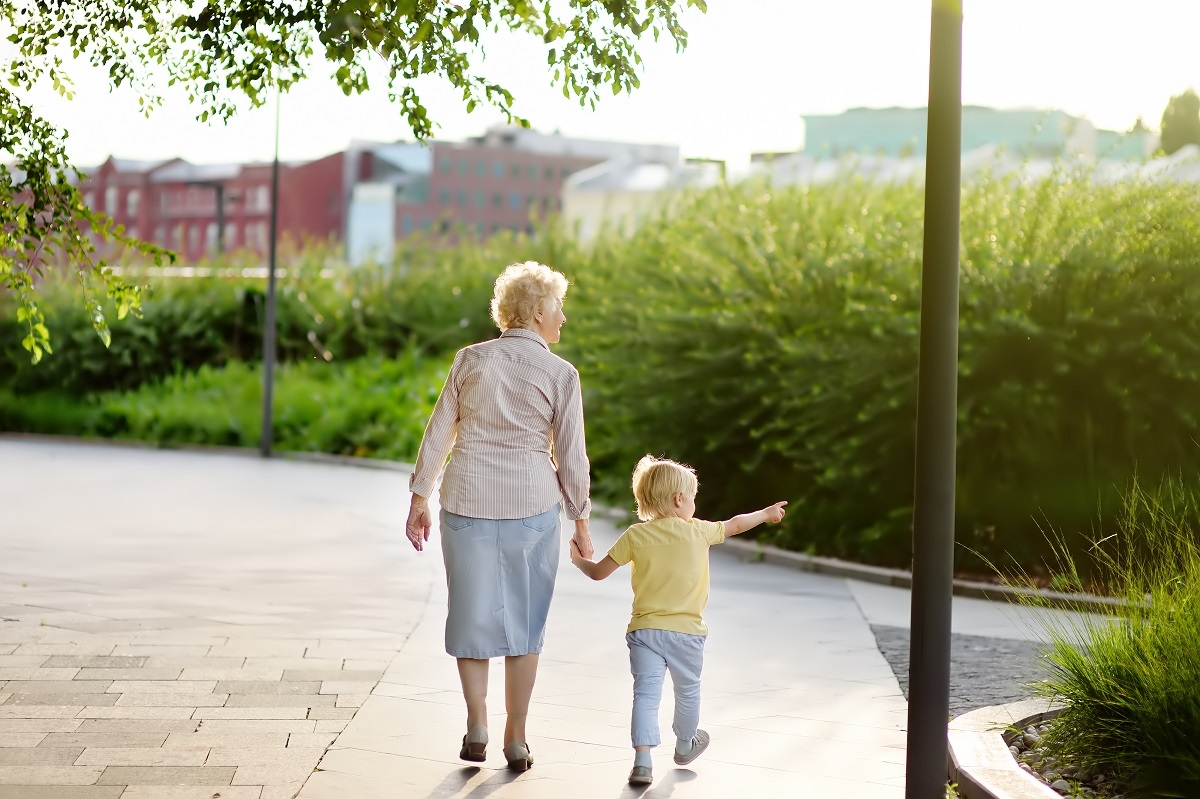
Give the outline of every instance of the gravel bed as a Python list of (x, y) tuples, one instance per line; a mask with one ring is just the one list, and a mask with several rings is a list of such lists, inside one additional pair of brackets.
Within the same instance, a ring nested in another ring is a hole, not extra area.
[[(1039, 678), (1037, 646), (1025, 641), (965, 635), (951, 634), (950, 714), (956, 716), (983, 707), (1030, 699), (1032, 694), (1025, 686)], [(1009, 748), (1018, 764), (1064, 796), (1095, 797), (1099, 799), (1123, 799), (1120, 794), (1111, 792), (1107, 775), (1079, 773), (1073, 766), (1058, 763), (1053, 757), (1047, 757), (1039, 741), (1048, 726), (1040, 725), (1029, 727), (1011, 739)], [(910, 634), (907, 628), (872, 625), (879, 650), (888, 662), (906, 697), (908, 693), (909, 649)]]
[[(951, 636), (950, 715), (956, 716), (978, 708), (1028, 699), (1032, 696), (1024, 686), (1040, 678), (1037, 663), (1039, 656), (1035, 645), (1025, 641), (955, 634)], [(899, 682), (904, 695), (908, 696), (909, 644), (910, 637), (908, 628), (871, 625), (877, 644)]]

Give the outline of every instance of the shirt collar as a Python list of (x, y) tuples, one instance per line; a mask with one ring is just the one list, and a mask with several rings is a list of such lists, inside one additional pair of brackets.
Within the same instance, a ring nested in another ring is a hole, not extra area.
[(510, 328), (501, 334), (501, 337), (513, 337), (526, 338), (536, 342), (548, 350), (548, 344), (540, 335), (533, 331), (523, 328)]

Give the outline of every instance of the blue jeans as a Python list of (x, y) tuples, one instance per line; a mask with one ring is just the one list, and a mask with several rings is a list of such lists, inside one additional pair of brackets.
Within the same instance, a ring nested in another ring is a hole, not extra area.
[(627, 634), (626, 639), (629, 647), (631, 669), (634, 679), (634, 691), (631, 733), (633, 746), (657, 746), (661, 743), (658, 722), (658, 714), (665, 674), (670, 671), (675, 697), (673, 730), (678, 740), (692, 740), (699, 725), (700, 685), (705, 640), (704, 636), (654, 629), (639, 629)]

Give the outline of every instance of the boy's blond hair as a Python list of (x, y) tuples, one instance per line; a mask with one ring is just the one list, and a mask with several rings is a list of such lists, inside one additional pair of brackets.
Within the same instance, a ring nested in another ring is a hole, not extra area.
[(637, 504), (637, 517), (644, 522), (672, 515), (674, 497), (680, 493), (693, 498), (698, 490), (698, 481), (695, 471), (690, 467), (668, 459), (659, 459), (647, 454), (638, 463), (633, 473), (632, 488)]

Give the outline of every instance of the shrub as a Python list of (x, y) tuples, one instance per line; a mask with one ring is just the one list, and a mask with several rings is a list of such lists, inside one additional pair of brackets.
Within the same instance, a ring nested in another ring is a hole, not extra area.
[[(426, 423), (450, 364), (446, 358), (425, 358), (411, 350), (396, 360), (364, 359), (336, 367), (319, 361), (294, 364), (281, 369), (275, 395), (274, 444), (281, 450), (310, 451), (411, 461), (415, 456)], [(99, 435), (176, 444), (187, 443), (258, 446), (261, 430), (261, 370), (236, 361), (219, 370), (208, 366), (129, 393), (104, 398), (94, 429)]]
[[(277, 309), (279, 357), (284, 361), (302, 361), (315, 357), (344, 361), (368, 355), (392, 358), (412, 345), (429, 354), (445, 353), (496, 335), (488, 310), (494, 279), (508, 262), (533, 258), (555, 263), (575, 246), (558, 228), (550, 225), (535, 238), (504, 233), (482, 243), (469, 241), (450, 248), (417, 236), (400, 243), (393, 264), (352, 269), (338, 263), (332, 250), (316, 247), (289, 255), (278, 282)], [(76, 395), (127, 389), (171, 375), (236, 361), (260, 361), (265, 280), (241, 275), (243, 264), (236, 255), (205, 267), (234, 273), (230, 276), (168, 277), (149, 268), (138, 279), (150, 286), (141, 316), (112, 323), (112, 342), (107, 351), (87, 320), (78, 286), (66, 279), (50, 280), (41, 288), (40, 299), (47, 316), (54, 353), (34, 367), (19, 343), (15, 318), (5, 295), (0, 295), (0, 385), (22, 394), (54, 390)]]
[(1134, 482), (1126, 497), (1114, 534), (1093, 547), (1087, 560), (1080, 563), (1063, 545), (1061, 536), (1054, 539), (1061, 572), (1077, 584), (1097, 578), (1125, 602), (1123, 613), (1115, 620), (1080, 615), (1067, 622), (1051, 616), (1034, 616), (1051, 642), (1044, 655), (1045, 680), (1033, 686), (1038, 694), (1066, 703), (1042, 740), (1048, 752), (1093, 774), (1104, 773), (1114, 781), (1117, 790), (1132, 798), (1200, 796), (1200, 747), (1195, 732), (1200, 726), (1200, 652), (1195, 645), (1200, 633), (1200, 492), (1179, 476), (1166, 478), (1157, 490), (1146, 490)]
[[(922, 191), (913, 185), (875, 185), (848, 180), (824, 186), (777, 188), (748, 184), (695, 195), (627, 240), (602, 239), (576, 274), (579, 286), (564, 343), (585, 377), (590, 443), (601, 485), (625, 501), (627, 474), (639, 455), (648, 451), (682, 459), (699, 468), (701, 513), (714, 518), (784, 498), (793, 502), (778, 539), (787, 546), (906, 567), (910, 554), (922, 216)], [(1200, 194), (1192, 187), (1139, 184), (1098, 186), (1068, 174), (1034, 183), (985, 179), (966, 188), (963, 196), (957, 530), (959, 540), (990, 556), (1009, 551), (1022, 563), (1034, 563), (1043, 548), (1035, 517), (1089, 530), (1099, 501), (1109, 499), (1139, 463), (1150, 470), (1198, 465), (1197, 420), (1200, 277)]]
[[(274, 446), (280, 450), (305, 451), (412, 461), (451, 361), (445, 356), (425, 357), (411, 349), (392, 361), (374, 357), (336, 365), (317, 360), (281, 366), (275, 391)], [(0, 428), (25, 432), (85, 434), (154, 442), (166, 445), (198, 444), (258, 447), (261, 429), (261, 369), (235, 360), (222, 367), (205, 366), (129, 392), (104, 394), (90, 401), (51, 393), (18, 397), (0, 392)]]

